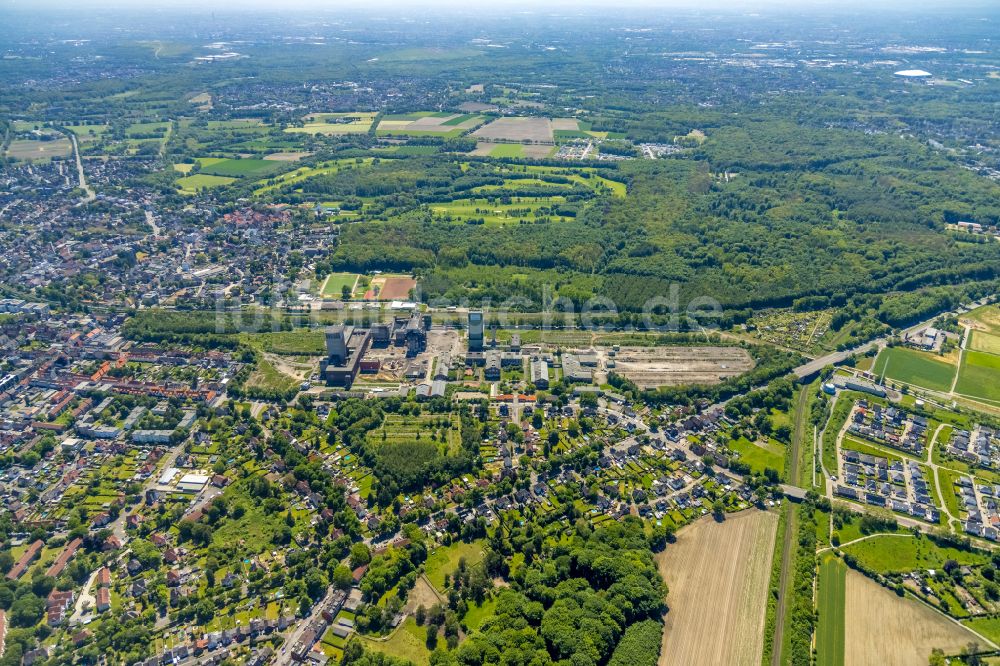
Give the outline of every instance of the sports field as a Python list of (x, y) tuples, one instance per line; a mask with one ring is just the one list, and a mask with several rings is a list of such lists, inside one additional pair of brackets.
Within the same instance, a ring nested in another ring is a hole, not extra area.
[(343, 294), (343, 288), (347, 287), (352, 295), (360, 275), (352, 273), (331, 273), (326, 279), (321, 290), (321, 295), (324, 297), (341, 298)]
[(670, 591), (667, 600), (669, 610), (665, 617), (664, 636), (658, 666), (688, 666), (692, 664), (717, 664), (759, 666), (762, 654), (767, 590), (778, 518), (776, 513), (751, 510), (730, 516), (722, 523), (704, 517), (679, 532), (676, 541), (655, 557)]
[(955, 390), (958, 393), (991, 401), (1000, 402), (1000, 355), (976, 351), (966, 351), (963, 357), (962, 364)]
[(854, 571), (846, 571), (845, 631), (844, 663), (849, 665), (908, 666), (927, 663), (932, 649), (941, 648), (948, 654), (956, 654), (971, 641), (981, 641), (978, 637), (945, 616), (916, 601), (898, 595)]
[(929, 353), (900, 347), (884, 348), (877, 359), (872, 371), (875, 375), (880, 377), (884, 374), (886, 378), (933, 390), (949, 391), (957, 368)]
[(818, 621), (816, 633), (817, 666), (844, 666), (845, 641), (844, 637), (845, 627), (846, 580), (847, 568), (839, 558), (827, 552), (823, 557), (819, 567), (818, 608)]

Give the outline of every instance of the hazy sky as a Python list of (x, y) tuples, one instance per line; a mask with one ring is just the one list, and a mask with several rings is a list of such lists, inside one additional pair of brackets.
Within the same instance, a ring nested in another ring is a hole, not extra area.
[(365, 0), (361, 3), (353, 0), (270, 0), (139, 0), (0, 0), (0, 8), (23, 10), (90, 7), (147, 10), (258, 10), (281, 11), (292, 9), (317, 10), (334, 13), (341, 10), (353, 13), (367, 9), (382, 10), (396, 6), (410, 10), (421, 7), (453, 7), (472, 12), (479, 8), (491, 13), (506, 9), (522, 11), (568, 10), (573, 8), (606, 9), (611, 12), (623, 8), (703, 9), (713, 11), (724, 10), (743, 11), (779, 9), (797, 11), (809, 8), (852, 12), (879, 9), (913, 10), (918, 8), (940, 10), (963, 8), (995, 8), (998, 0), (610, 0), (519, 0)]

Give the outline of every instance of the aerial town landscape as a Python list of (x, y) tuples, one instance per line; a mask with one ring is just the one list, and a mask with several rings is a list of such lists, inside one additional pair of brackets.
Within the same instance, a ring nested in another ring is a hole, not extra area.
[(931, 4), (898, 21), (898, 7), (781, 10), (606, 8), (377, 9), (105, 8), (69, 22), (54, 8), (0, 7), (0, 382), (0, 664), (479, 666), (885, 665), (1000, 664), (1000, 53), (996, 49), (997, 5), (971, 3), (958, 9)]

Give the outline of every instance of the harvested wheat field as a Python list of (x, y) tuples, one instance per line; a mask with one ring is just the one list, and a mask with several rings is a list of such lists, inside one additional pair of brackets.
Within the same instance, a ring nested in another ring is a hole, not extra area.
[(915, 664), (926, 664), (932, 648), (941, 648), (948, 654), (956, 654), (973, 640), (983, 646), (983, 640), (958, 624), (914, 600), (903, 598), (854, 571), (848, 570), (846, 581), (845, 640), (845, 666), (909, 666)]
[(774, 513), (750, 510), (729, 516), (722, 524), (707, 516), (678, 532), (677, 541), (657, 556), (660, 571), (669, 586), (662, 647), (658, 666), (694, 666), (715, 664), (759, 666), (762, 656), (766, 601), (778, 516)]

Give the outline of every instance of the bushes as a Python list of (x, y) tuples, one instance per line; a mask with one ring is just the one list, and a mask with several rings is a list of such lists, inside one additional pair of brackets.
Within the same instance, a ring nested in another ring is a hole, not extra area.
[(808, 501), (798, 507), (797, 526), (797, 543), (790, 609), (788, 617), (790, 633), (790, 664), (810, 664), (812, 636), (816, 621), (816, 616), (813, 605), (813, 584), (816, 566), (816, 523), (814, 505)]

